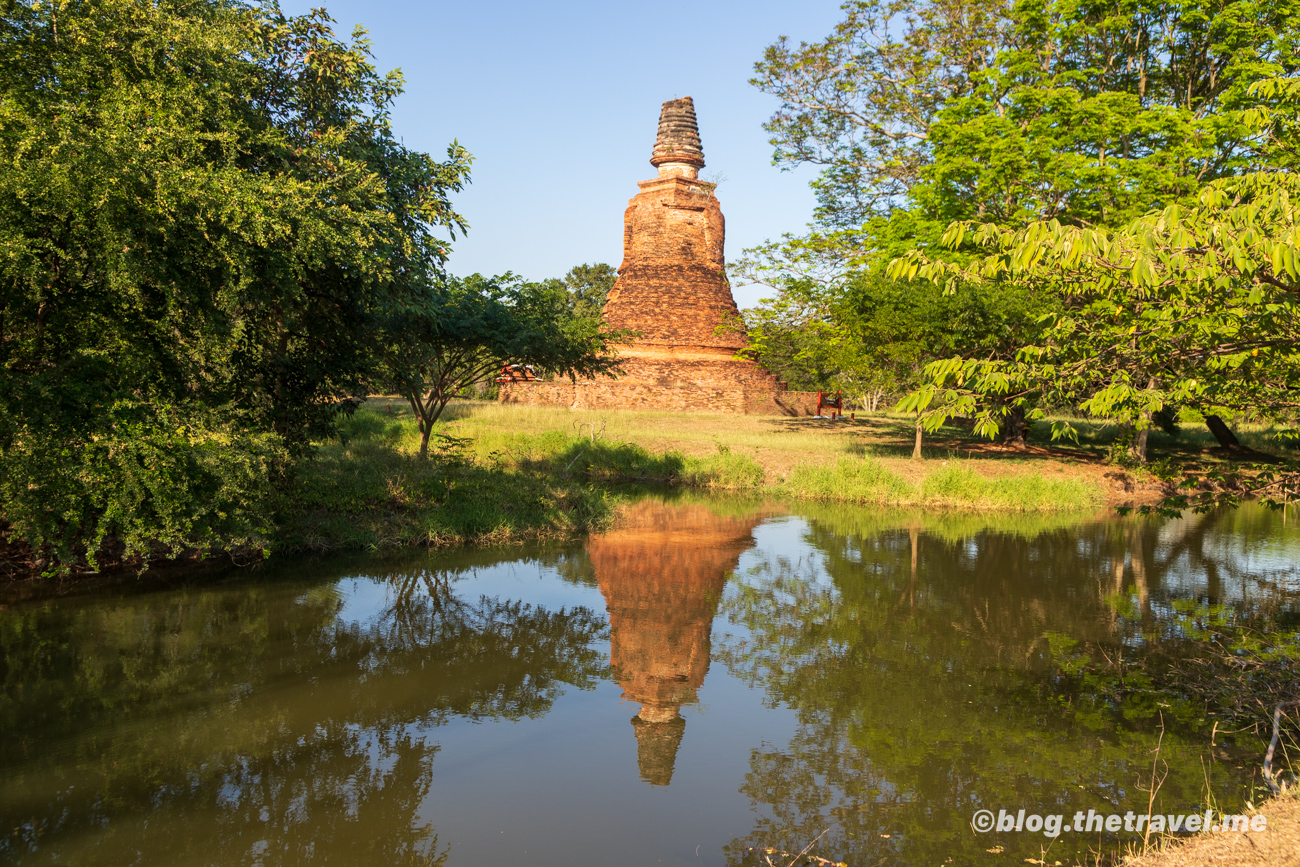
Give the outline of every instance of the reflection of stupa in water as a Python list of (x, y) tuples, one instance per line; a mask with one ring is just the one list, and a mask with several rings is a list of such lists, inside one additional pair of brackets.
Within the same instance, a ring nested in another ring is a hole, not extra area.
[(695, 701), (708, 669), (712, 623), (726, 579), (741, 554), (753, 545), (751, 531), (762, 517), (757, 514), (746, 517), (720, 516), (701, 505), (675, 505), (645, 500), (630, 509), (616, 530), (592, 538), (586, 546), (597, 581), (606, 601), (612, 631), (611, 662), (627, 699), (641, 703), (641, 709), (632, 720), (637, 741), (640, 776), (653, 785), (669, 785), (686, 723), (679, 712), (681, 706)]

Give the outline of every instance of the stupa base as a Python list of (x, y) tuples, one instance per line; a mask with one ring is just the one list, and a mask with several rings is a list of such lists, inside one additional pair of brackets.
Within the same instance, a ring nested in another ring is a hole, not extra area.
[(625, 409), (745, 415), (816, 416), (818, 397), (817, 392), (777, 391), (767, 388), (728, 387), (724, 385), (666, 385), (623, 380), (573, 382), (566, 381), (501, 383), (499, 387), (499, 400), (504, 403), (562, 406), (573, 409)]

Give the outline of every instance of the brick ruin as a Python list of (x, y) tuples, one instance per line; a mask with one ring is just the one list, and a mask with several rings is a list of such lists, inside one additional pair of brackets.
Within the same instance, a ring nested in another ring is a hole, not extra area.
[(719, 332), (719, 326), (738, 323), (738, 308), (731, 293), (724, 266), (724, 220), (713, 184), (697, 178), (704, 160), (692, 98), (686, 97), (663, 103), (657, 138), (650, 161), (659, 177), (637, 183), (641, 191), (631, 199), (625, 213), (624, 259), (603, 311), (608, 326), (640, 332), (632, 344), (620, 347), (624, 376), (572, 383), (568, 381), (502, 383), (499, 397), (506, 402), (558, 404), (575, 408), (625, 408), (749, 414), (810, 415), (816, 413), (816, 393), (793, 392), (757, 363), (733, 357), (747, 342), (742, 331)]

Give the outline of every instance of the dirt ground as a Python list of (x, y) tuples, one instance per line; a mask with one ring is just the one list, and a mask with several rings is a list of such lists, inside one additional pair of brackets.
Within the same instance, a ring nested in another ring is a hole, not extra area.
[(1268, 824), (1266, 830), (1258, 832), (1207, 834), (1173, 842), (1158, 852), (1126, 860), (1125, 867), (1258, 867), (1284, 865), (1300, 865), (1300, 797), (1285, 795), (1262, 804), (1257, 812), (1267, 816)]

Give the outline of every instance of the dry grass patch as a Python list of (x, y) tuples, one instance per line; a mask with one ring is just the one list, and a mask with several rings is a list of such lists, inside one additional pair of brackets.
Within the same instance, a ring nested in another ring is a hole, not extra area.
[(1268, 821), (1266, 830), (1257, 832), (1204, 833), (1191, 838), (1168, 838), (1163, 848), (1155, 852), (1124, 860), (1124, 867), (1256, 867), (1288, 865), (1300, 865), (1300, 799), (1293, 793), (1275, 797), (1259, 807), (1257, 812), (1266, 816)]

